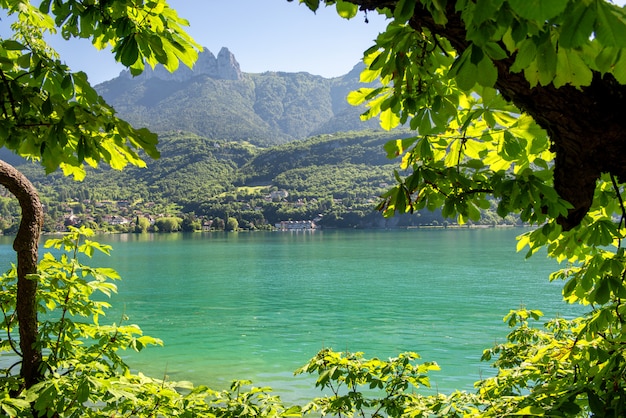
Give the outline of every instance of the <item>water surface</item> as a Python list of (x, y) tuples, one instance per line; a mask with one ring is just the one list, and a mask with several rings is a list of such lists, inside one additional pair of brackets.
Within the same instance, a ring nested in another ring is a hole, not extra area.
[(501, 317), (521, 305), (542, 310), (548, 316), (572, 316), (578, 309), (561, 302), (561, 283), (549, 283), (548, 274), (558, 266), (540, 254), (527, 261), (515, 251), (515, 236), (524, 231), (517, 229), (402, 230), (109, 235), (98, 239), (114, 246), (112, 257), (97, 257), (86, 264), (114, 267), (123, 277), (107, 320), (118, 322), (124, 312), (148, 334), (162, 339), (166, 345), (126, 357), (131, 365), (149, 375), (206, 384), (216, 389), (226, 388), (233, 379), (251, 379), (257, 385), (269, 385), (287, 401), (301, 401), (319, 394), (310, 377), (293, 378), (293, 372), (325, 346), (341, 351), (363, 351), (367, 357), (389, 357), (405, 351), (417, 351), (425, 361), (437, 361), (443, 370), (430, 376), (436, 390), (471, 389), (474, 381), (492, 373), (489, 364), (479, 362), (482, 350), (504, 339), (507, 329)]

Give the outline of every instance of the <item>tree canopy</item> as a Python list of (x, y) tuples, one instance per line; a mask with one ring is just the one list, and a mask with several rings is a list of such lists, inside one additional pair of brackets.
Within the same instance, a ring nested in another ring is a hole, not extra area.
[[(391, 23), (365, 56), (369, 66), (361, 79), (369, 80), (379, 76), (387, 86), (352, 95), (353, 102), (368, 100), (371, 107), (369, 116), (380, 113), (388, 127), (407, 122), (422, 135), (434, 138), (449, 137), (452, 129), (458, 134), (457, 148), (470, 158), (489, 162), (484, 144), (489, 139), (476, 133), (494, 131), (512, 124), (500, 118), (505, 114), (517, 120), (517, 115), (523, 113), (521, 120), (538, 125), (549, 135), (549, 142), (544, 139), (543, 149), (554, 152), (554, 187), (560, 198), (570, 203), (567, 214), (559, 215), (559, 222), (566, 230), (578, 225), (591, 206), (596, 182), (604, 172), (624, 179), (623, 142), (624, 121), (617, 109), (623, 106), (626, 65), (622, 52), (626, 44), (625, 10), (607, 1), (549, 1), (462, 0), (386, 1), (366, 0), (362, 1), (330, 1), (343, 16), (355, 16), (358, 10), (368, 11), (381, 10), (391, 18)], [(509, 157), (530, 141), (509, 136), (500, 129), (502, 138), (491, 138), (506, 147), (509, 158), (504, 159), (519, 169), (529, 162), (515, 161)], [(300, 1), (315, 10), (320, 1)], [(538, 155), (539, 139), (533, 139), (533, 154)], [(397, 150), (402, 153), (407, 147), (406, 143)]]
[(42, 1), (38, 7), (28, 1), (16, 0), (3, 0), (0, 5), (14, 20), (11, 26), (14, 37), (0, 41), (0, 91), (2, 107), (0, 114), (0, 144), (23, 156), (41, 161), (49, 172), (60, 168), (80, 179), (84, 176), (83, 164), (95, 165), (102, 160), (118, 170), (127, 164), (144, 165), (136, 151), (140, 149), (152, 157), (158, 157), (156, 136), (144, 129), (136, 129), (117, 117), (114, 110), (102, 100), (88, 82), (86, 74), (72, 72), (45, 40), (46, 35), (59, 33), (65, 39), (88, 38), (97, 49), (110, 48), (116, 60), (129, 67), (132, 74), (140, 74), (146, 65), (162, 64), (169, 70), (175, 70), (181, 61), (190, 67), (197, 57), (199, 47), (181, 28), (188, 23), (176, 14), (164, 0), (141, 2), (131, 0), (125, 1), (86, 2), (76, 1)]

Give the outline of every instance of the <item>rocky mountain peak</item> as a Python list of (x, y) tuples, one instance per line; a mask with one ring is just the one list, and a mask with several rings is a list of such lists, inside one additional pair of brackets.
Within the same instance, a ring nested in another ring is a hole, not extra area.
[(219, 79), (233, 80), (237, 80), (241, 79), (242, 75), (239, 64), (232, 53), (226, 47), (222, 47), (217, 57), (217, 74)]
[[(147, 66), (143, 73), (135, 78), (151, 79), (155, 78), (168, 81), (185, 81), (199, 75), (207, 75), (212, 78), (226, 80), (238, 80), (242, 78), (242, 74), (240, 66), (235, 57), (225, 46), (219, 52), (217, 57), (210, 51), (206, 48), (199, 54), (198, 58), (192, 70), (182, 64), (174, 73), (171, 73), (159, 64), (153, 69)], [(133, 78), (129, 70), (123, 70), (120, 77)]]

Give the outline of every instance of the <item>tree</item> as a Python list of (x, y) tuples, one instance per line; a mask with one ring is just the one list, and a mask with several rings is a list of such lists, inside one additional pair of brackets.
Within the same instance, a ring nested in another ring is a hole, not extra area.
[[(424, 399), (406, 407), (415, 414), (464, 413), (473, 416), (623, 416), (626, 411), (626, 335), (626, 257), (623, 241), (626, 231), (626, 206), (622, 197), (626, 175), (626, 125), (621, 111), (626, 101), (626, 9), (604, 0), (327, 0), (343, 17), (354, 17), (359, 11), (384, 13), (391, 22), (365, 55), (366, 68), (360, 77), (364, 81), (380, 80), (382, 85), (353, 92), (348, 101), (369, 106), (364, 118), (379, 116), (382, 127), (390, 129), (404, 123), (417, 132), (414, 137), (390, 142), (385, 147), (390, 158), (400, 157), (405, 176), (396, 171), (397, 185), (385, 194), (379, 208), (386, 216), (428, 208), (441, 208), (443, 216), (465, 222), (480, 218), (480, 209), (496, 205), (499, 216), (517, 212), (523, 221), (539, 227), (519, 238), (518, 249), (528, 248), (529, 257), (541, 248), (566, 265), (550, 277), (564, 281), (563, 295), (567, 301), (590, 306), (589, 314), (571, 321), (560, 319), (545, 322), (543, 330), (531, 326), (542, 315), (539, 311), (523, 309), (509, 313), (505, 319), (514, 328), (506, 343), (485, 352), (485, 359), (496, 358), (497, 377), (479, 382), (477, 395), (462, 401), (453, 397)], [(319, 6), (319, 0), (299, 0), (315, 11)]]
[(194, 213), (189, 213), (184, 216), (180, 228), (184, 232), (192, 232), (200, 230), (202, 229), (201, 221), (196, 217)]
[(224, 219), (217, 217), (213, 219), (211, 225), (211, 229), (218, 230), (224, 230), (226, 226)]
[[(136, 129), (119, 118), (90, 85), (84, 73), (74, 73), (62, 63), (56, 53), (45, 41), (44, 36), (59, 31), (64, 38), (89, 38), (97, 49), (110, 47), (117, 60), (128, 67), (133, 75), (141, 73), (145, 66), (160, 63), (170, 70), (176, 69), (181, 61), (190, 67), (196, 58), (199, 47), (181, 28), (187, 24), (162, 0), (143, 2), (120, 0), (105, 2), (66, 2), (43, 0), (37, 7), (24, 0), (2, 0), (0, 5), (7, 14), (13, 18), (11, 39), (0, 39), (0, 144), (20, 155), (41, 162), (48, 173), (61, 168), (65, 174), (81, 179), (85, 176), (84, 163), (94, 167), (102, 161), (119, 170), (128, 164), (146, 166), (137, 151), (142, 150), (149, 156), (158, 157), (156, 135), (145, 129)], [(23, 175), (4, 162), (0, 162), (0, 183), (18, 198), (22, 211), (22, 220), (14, 244), (17, 255), (17, 296), (16, 313), (19, 323), (20, 345), (22, 358), (21, 373), (26, 389), (43, 379), (46, 370), (42, 367), (43, 353), (37, 343), (38, 323), (36, 304), (37, 281), (28, 278), (37, 272), (38, 240), (43, 223), (43, 211), (36, 191)]]
[(225, 230), (228, 231), (238, 231), (239, 227), (239, 223), (237, 219), (233, 217), (228, 217), (227, 220), (225, 227)]
[(155, 223), (156, 230), (159, 232), (176, 232), (181, 229), (182, 219), (177, 217), (161, 217), (156, 220)]
[(135, 232), (138, 233), (146, 233), (150, 227), (150, 220), (142, 216), (138, 216), (136, 217), (135, 226)]
[[(542, 314), (530, 308), (511, 312), (504, 318), (513, 328), (506, 342), (484, 352), (485, 359), (495, 358), (498, 376), (478, 382), (478, 393), (428, 396), (401, 393), (412, 385), (424, 384), (421, 374), (432, 367), (408, 367), (413, 355), (402, 356), (386, 365), (352, 356), (347, 360), (322, 352), (305, 370), (320, 373), (320, 387), (337, 380), (351, 388), (347, 396), (337, 390), (332, 401), (316, 401), (312, 404), (340, 414), (375, 405), (394, 415), (439, 416), (623, 416), (626, 409), (626, 338), (623, 331), (626, 321), (626, 252), (622, 244), (626, 227), (626, 208), (622, 196), (625, 176), (623, 128), (621, 113), (626, 95), (626, 11), (604, 0), (324, 0), (346, 18), (354, 17), (359, 10), (386, 13), (391, 23), (365, 55), (364, 82), (380, 79), (381, 85), (351, 93), (349, 101), (370, 106), (363, 118), (378, 116), (386, 129), (407, 123), (417, 135), (388, 143), (385, 150), (408, 174), (395, 173), (398, 185), (384, 195), (380, 208), (386, 215), (441, 208), (443, 216), (465, 222), (480, 217), (480, 209), (496, 205), (500, 216), (518, 212), (522, 220), (540, 227), (521, 237), (517, 246), (532, 255), (541, 248), (566, 265), (550, 278), (564, 280), (565, 300), (590, 306), (588, 315), (570, 320), (555, 319), (533, 327)], [(94, 413), (88, 406), (105, 404), (103, 414), (111, 415), (117, 408), (127, 415), (217, 415), (242, 416), (242, 411), (276, 416), (285, 412), (261, 391), (240, 397), (240, 383), (233, 385), (233, 392), (216, 396), (213, 406), (202, 401), (212, 393), (196, 387), (182, 400), (166, 382), (143, 381), (119, 365), (118, 343), (137, 344), (133, 329), (98, 329), (99, 306), (87, 298), (94, 287), (106, 292), (112, 287), (100, 283), (115, 273), (81, 266), (74, 258), (79, 251), (93, 252), (96, 245), (66, 238), (50, 244), (70, 251), (59, 260), (48, 257), (37, 267), (37, 243), (43, 220), (41, 204), (32, 184), (8, 164), (0, 162), (0, 181), (18, 198), (23, 216), (14, 246), (18, 254), (17, 268), (3, 278), (9, 291), (16, 287), (17, 301), (8, 294), (5, 306), (14, 308), (17, 315), (5, 310), (4, 326), (11, 332), (17, 316), (22, 360), (19, 379), (5, 378), (1, 403), (5, 415), (47, 416)], [(117, 59), (137, 74), (145, 67), (160, 62), (173, 71), (180, 61), (191, 65), (198, 48), (179, 26), (185, 22), (162, 0), (60, 1), (43, 0), (37, 8), (22, 0), (0, 0), (1, 7), (16, 18), (14, 37), (0, 42), (0, 143), (16, 153), (40, 161), (49, 172), (61, 168), (65, 174), (83, 178), (85, 163), (94, 166), (103, 161), (118, 169), (128, 164), (142, 165), (138, 150), (157, 157), (156, 135), (123, 123), (89, 85), (84, 74), (71, 72), (44, 41), (43, 33), (60, 30), (63, 37), (89, 37), (98, 49), (110, 46)], [(60, 319), (42, 336), (36, 308), (62, 305)], [(381, 402), (367, 401), (353, 388), (364, 383), (388, 390)], [(81, 311), (93, 316), (92, 323), (71, 327), (66, 313)], [(71, 357), (81, 338), (96, 337), (98, 344), (85, 344), (78, 357)], [(258, 408), (236, 409), (256, 394), (263, 400)], [(105, 355), (114, 367), (84, 368), (83, 358), (92, 366)], [(95, 283), (83, 284), (76, 271), (95, 276)], [(315, 11), (320, 0), (299, 0)], [(46, 293), (37, 293), (38, 282), (46, 285)], [(115, 374), (118, 364), (125, 374)]]

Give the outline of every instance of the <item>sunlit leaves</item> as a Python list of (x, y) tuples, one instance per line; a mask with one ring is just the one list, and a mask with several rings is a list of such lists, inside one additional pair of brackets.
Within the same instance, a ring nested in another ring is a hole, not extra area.
[(98, 48), (111, 46), (115, 56), (135, 74), (142, 71), (145, 63), (153, 66), (159, 62), (171, 70), (177, 69), (180, 61), (191, 67), (196, 58), (199, 47), (181, 28), (188, 24), (161, 0), (151, 1), (141, 5), (121, 0), (102, 7), (94, 3), (80, 3), (73, 6), (69, 3), (44, 1), (36, 8), (28, 4), (12, 9), (18, 17), (13, 27), (15, 39), (3, 40), (0, 50), (0, 63), (3, 73), (0, 95), (7, 105), (0, 117), (0, 144), (25, 157), (40, 161), (48, 173), (62, 168), (63, 172), (80, 180), (85, 176), (84, 163), (95, 166), (102, 160), (118, 170), (129, 164), (144, 166), (139, 150), (154, 158), (159, 156), (156, 146), (158, 137), (145, 129), (136, 129), (116, 117), (115, 113), (94, 90), (83, 73), (71, 73), (70, 69), (61, 63), (42, 37), (42, 31), (54, 31), (53, 15), (64, 37), (90, 38)]
[(398, 126), (400, 122), (400, 119), (395, 112), (391, 108), (387, 108), (381, 112), (380, 117), (380, 123), (382, 128), (386, 130), (390, 130)]
[(431, 387), (427, 372), (439, 370), (439, 366), (435, 362), (414, 363), (420, 357), (416, 353), (408, 352), (387, 360), (381, 360), (377, 358), (365, 359), (362, 353), (340, 353), (324, 348), (304, 366), (297, 370), (296, 374), (307, 373), (317, 375), (316, 387), (332, 392), (330, 396), (317, 398), (303, 408), (303, 412), (318, 411), (323, 414), (354, 416), (354, 414), (362, 415), (366, 410), (374, 412), (372, 416), (380, 416), (383, 411), (389, 416), (399, 416), (419, 399), (409, 393), (422, 386)]
[(337, 13), (342, 17), (346, 19), (350, 19), (356, 15), (358, 11), (358, 6), (354, 4), (350, 3), (346, 1), (338, 0), (336, 4)]

